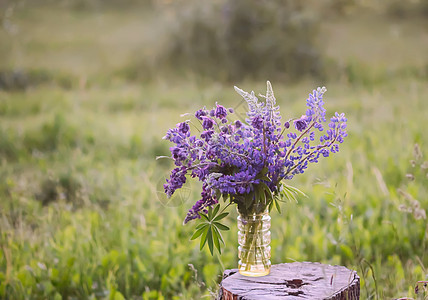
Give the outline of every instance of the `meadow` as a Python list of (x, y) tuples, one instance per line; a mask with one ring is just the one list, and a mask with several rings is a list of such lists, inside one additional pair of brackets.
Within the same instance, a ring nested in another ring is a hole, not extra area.
[(144, 73), (137, 61), (139, 57), (151, 57), (162, 44), (160, 20), (146, 8), (81, 10), (64, 6), (27, 7), (16, 5), (3, 14), (3, 29), (0, 36), (0, 299), (207, 299), (215, 297), (223, 270), (237, 267), (236, 212), (232, 208), (226, 222), (232, 229), (224, 234), (226, 247), (221, 256), (199, 251), (199, 241), (190, 241), (194, 226), (182, 225), (186, 212), (199, 197), (198, 184), (188, 184), (188, 193), (167, 200), (159, 190), (172, 165), (166, 160), (156, 160), (157, 155), (168, 155), (170, 145), (162, 139), (166, 131), (182, 120), (181, 114), (220, 103), (228, 107), (243, 109), (241, 98), (233, 91), (233, 85), (264, 94), (266, 80), (271, 81), (283, 116), (297, 117), (304, 113), (307, 95), (316, 87), (325, 85), (328, 90), (325, 99), (328, 113), (346, 112), (348, 119), (348, 137), (337, 156), (324, 160), (290, 183), (306, 193), (308, 197), (282, 206), (282, 215), (272, 212), (272, 262), (315, 261), (330, 264), (339, 264), (358, 271), (361, 278), (361, 299), (387, 299), (405, 297), (424, 299), (428, 293), (414, 293), (416, 281), (428, 280), (428, 223), (425, 215), (428, 204), (428, 134), (426, 129), (428, 105), (428, 27), (424, 19), (395, 19), (389, 16), (366, 16), (359, 18), (336, 17), (322, 24), (320, 39), (324, 56), (337, 63), (337, 71), (324, 79), (305, 77), (298, 81), (240, 79), (232, 82), (220, 82), (183, 71), (184, 75)]

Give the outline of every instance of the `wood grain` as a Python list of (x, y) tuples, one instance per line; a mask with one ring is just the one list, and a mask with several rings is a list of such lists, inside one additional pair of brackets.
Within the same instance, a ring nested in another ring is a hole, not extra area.
[(295, 262), (293, 263), (288, 263), (272, 265), (271, 272), (269, 275), (262, 277), (248, 277), (240, 275), (237, 269), (231, 270), (226, 270), (223, 274), (223, 279), (221, 283), (219, 299), (227, 300), (240, 300), (287, 299), (288, 300), (297, 299), (354, 300), (359, 299), (360, 291), (360, 281), (356, 271), (350, 270), (342, 266), (334, 266), (310, 262)]

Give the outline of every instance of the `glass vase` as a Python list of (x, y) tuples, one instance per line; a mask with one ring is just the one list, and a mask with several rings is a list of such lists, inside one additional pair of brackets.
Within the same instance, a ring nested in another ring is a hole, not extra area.
[(270, 272), (271, 263), (270, 259), (271, 255), (271, 247), (269, 246), (271, 239), (270, 227), (271, 225), (271, 218), (267, 210), (256, 215), (256, 213), (245, 215), (238, 212), (238, 241), (239, 245), (238, 249), (239, 263), (239, 274), (246, 276), (256, 277), (268, 275)]

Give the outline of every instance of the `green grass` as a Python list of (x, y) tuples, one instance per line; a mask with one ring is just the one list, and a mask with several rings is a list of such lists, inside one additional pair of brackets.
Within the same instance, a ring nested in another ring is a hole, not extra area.
[[(166, 155), (170, 145), (161, 139), (167, 129), (184, 119), (179, 114), (194, 111), (204, 105), (213, 106), (217, 100), (229, 107), (240, 107), (240, 96), (234, 93), (232, 84), (221, 84), (198, 80), (156, 78), (148, 82), (129, 81), (116, 71), (125, 68), (144, 40), (152, 37), (146, 25), (156, 21), (142, 18), (138, 11), (98, 11), (96, 15), (64, 9), (41, 8), (33, 12), (18, 9), (13, 20), (21, 30), (14, 38), (1, 32), (0, 41), (13, 41), (26, 55), (22, 56), (8, 48), (10, 44), (0, 43), (0, 51), (7, 59), (1, 62), (1, 69), (46, 70), (50, 79), (35, 83), (24, 90), (0, 91), (0, 299), (191, 299), (210, 298), (216, 291), (223, 269), (237, 267), (236, 211), (227, 221), (232, 230), (224, 235), (227, 245), (222, 256), (211, 257), (206, 249), (200, 253), (198, 241), (190, 241), (193, 227), (181, 225), (186, 212), (198, 198), (198, 184), (190, 185), (190, 197), (166, 203), (157, 191), (170, 166), (168, 162), (155, 160), (156, 155)], [(406, 42), (413, 51), (390, 69), (387, 63), (392, 58), (379, 55), (371, 63), (367, 52), (356, 58), (346, 44), (347, 53), (333, 52), (343, 41), (331, 39), (325, 53), (343, 60), (347, 66), (339, 78), (323, 83), (309, 79), (292, 85), (271, 80), (283, 115), (292, 117), (304, 112), (306, 95), (317, 85), (327, 85), (326, 104), (328, 111), (345, 111), (349, 118), (349, 136), (337, 156), (322, 161), (291, 183), (309, 195), (297, 203), (283, 204), (283, 215), (272, 213), (272, 262), (317, 261), (330, 264), (340, 264), (357, 270), (361, 278), (362, 299), (387, 299), (407, 296), (416, 298), (413, 289), (417, 280), (428, 280), (428, 221), (399, 210), (399, 204), (412, 205), (396, 189), (401, 188), (418, 200), (422, 209), (428, 207), (428, 177), (420, 169), (411, 166), (414, 144), (418, 143), (428, 161), (428, 135), (425, 129), (428, 90), (424, 56), (427, 40), (406, 34)], [(340, 24), (326, 25), (323, 30), (353, 33), (356, 39), (367, 36), (370, 28), (337, 20)], [(264, 92), (264, 82), (234, 82), (245, 90)], [(375, 47), (386, 47), (394, 36), (389, 36)], [(419, 28), (407, 23), (399, 25), (413, 32)], [(406, 174), (412, 172), (418, 175), (414, 181), (406, 180)], [(381, 34), (383, 24), (370, 34)], [(60, 84), (65, 75), (70, 85)], [(134, 38), (137, 29), (142, 29), (141, 36)]]

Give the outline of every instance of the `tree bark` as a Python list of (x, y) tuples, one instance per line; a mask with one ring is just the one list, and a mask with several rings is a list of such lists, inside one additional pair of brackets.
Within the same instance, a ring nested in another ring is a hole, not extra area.
[(289, 300), (300, 299), (347, 300), (354, 300), (359, 299), (360, 293), (360, 279), (356, 272), (345, 267), (326, 265), (320, 263), (304, 262), (296, 262), (273, 265), (269, 275), (261, 277), (248, 277), (240, 275), (237, 269), (227, 270), (223, 273), (223, 279), (220, 286), (219, 298), (225, 300), (264, 300), (285, 299)]

